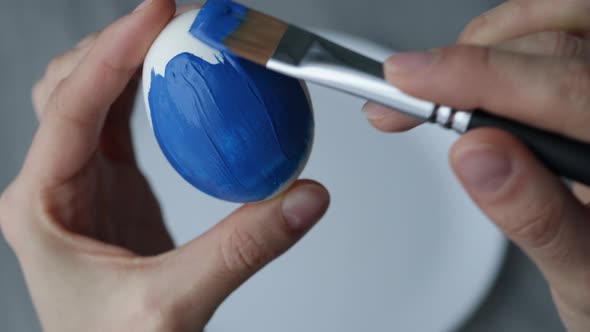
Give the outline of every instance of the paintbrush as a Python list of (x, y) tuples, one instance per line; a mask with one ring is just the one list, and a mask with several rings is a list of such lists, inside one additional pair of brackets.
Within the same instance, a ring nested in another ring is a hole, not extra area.
[(462, 111), (409, 96), (385, 81), (383, 73), (383, 64), (314, 34), (229, 0), (209, 0), (202, 9), (190, 32), (207, 44), (224, 52), (229, 52), (261, 65), (269, 69), (289, 76), (336, 89), (358, 96), (394, 109), (426, 122), (436, 123), (445, 128), (453, 129), (459, 133), (482, 127), (494, 127), (508, 131), (526, 144), (549, 169), (566, 178), (590, 185), (590, 144), (588, 144), (491, 114), (483, 110)]

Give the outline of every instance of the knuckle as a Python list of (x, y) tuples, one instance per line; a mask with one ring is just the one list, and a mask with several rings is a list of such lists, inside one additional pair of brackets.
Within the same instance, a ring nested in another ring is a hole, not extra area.
[(538, 3), (535, 3), (535, 1), (525, 0), (511, 0), (505, 5), (509, 7), (510, 17), (516, 17), (529, 19), (535, 16), (538, 9)]
[(0, 227), (3, 231), (7, 224), (8, 220), (8, 202), (9, 192), (10, 188), (9, 188), (0, 195)]
[(120, 61), (118, 60), (114, 60), (110, 58), (104, 58), (97, 61), (97, 65), (101, 70), (101, 71), (107, 75), (130, 76), (135, 73), (137, 67), (131, 64), (127, 63), (124, 59)]
[(563, 92), (568, 92), (572, 98), (576, 99), (580, 99), (581, 96), (587, 94), (590, 88), (590, 65), (587, 64), (581, 61), (574, 60), (567, 63), (564, 71), (562, 77), (562, 86)]
[(77, 112), (78, 108), (75, 101), (74, 102), (68, 97), (69, 89), (68, 85), (73, 83), (69, 82), (67, 78), (60, 81), (47, 102), (45, 109), (45, 115), (51, 116), (54, 119), (70, 124), (75, 127), (80, 128), (94, 128), (102, 115), (102, 113), (92, 114)]
[(554, 34), (553, 42), (553, 46), (552, 53), (550, 54), (557, 55), (558, 55), (565, 51), (565, 49), (568, 45), (566, 32), (562, 31), (560, 31)]
[(48, 65), (45, 73), (45, 77), (48, 81), (52, 82), (56, 82), (63, 79), (71, 74), (71, 73), (79, 62), (84, 52), (79, 49), (72, 49), (53, 59)]
[(476, 60), (476, 61), (482, 65), (482, 67), (490, 69), (494, 67), (495, 65), (494, 61), (495, 57), (491, 49), (489, 48), (477, 48), (474, 56)]
[(576, 110), (580, 110), (587, 111), (586, 108), (589, 104), (587, 95), (590, 90), (590, 65), (576, 60), (566, 63), (565, 69), (560, 77), (559, 91), (560, 95), (565, 96), (568, 103), (570, 105)]
[(231, 273), (245, 274), (253, 272), (259, 268), (273, 257), (273, 252), (248, 231), (244, 230), (239, 227), (235, 227), (224, 240), (221, 241), (221, 252), (226, 270)]
[(64, 90), (65, 80), (61, 80), (63, 81), (58, 82), (56, 88), (51, 92), (47, 98), (48, 99), (45, 103), (45, 111), (48, 115), (52, 115), (62, 108), (63, 108), (62, 101), (61, 91)]
[(513, 0), (509, 3), (514, 13), (521, 17), (525, 17), (530, 16), (531, 13), (534, 6), (538, 5), (529, 0)]
[(541, 33), (541, 35), (546, 35), (552, 38), (546, 38), (542, 41), (548, 42), (551, 47), (551, 55), (555, 56), (578, 59), (583, 60), (587, 60), (586, 40), (564, 31), (560, 31), (558, 32), (551, 32)]
[(478, 37), (479, 32), (483, 30), (489, 23), (488, 17), (486, 13), (483, 13), (470, 21), (461, 34), (460, 38), (459, 38), (461, 42), (468, 43), (475, 43), (479, 42)]
[[(480, 15), (475, 18), (466, 26), (461, 35), (460, 41), (466, 43), (477, 43), (490, 44), (496, 41), (495, 39), (502, 36), (502, 30), (499, 25), (509, 17), (511, 16), (518, 17), (524, 17), (531, 16), (533, 9), (531, 1), (525, 0), (512, 0)], [(497, 38), (492, 38), (495, 34)]]
[(79, 42), (78, 43), (76, 46), (77, 49), (84, 49), (90, 47), (94, 44), (96, 40), (99, 35), (99, 32), (95, 32), (87, 36)]
[(0, 228), (8, 244), (14, 249), (16, 248), (22, 238), (20, 229), (19, 224), (15, 219), (14, 211), (16, 211), (17, 207), (16, 205), (17, 201), (15, 197), (14, 191), (12, 187), (10, 187), (4, 191), (0, 197)]
[(551, 66), (547, 68), (547, 76), (552, 79), (546, 81), (548, 91), (543, 98), (545, 104), (556, 110), (562, 110), (555, 117), (557, 121), (555, 125), (560, 133), (578, 138), (584, 140), (590, 139), (590, 134), (587, 129), (590, 122), (590, 84), (590, 64), (578, 59), (568, 59), (560, 62), (554, 62)]
[(465, 45), (457, 45), (459, 46), (450, 47), (441, 49), (442, 62), (456, 62), (462, 65), (464, 65), (466, 62), (474, 65), (487, 67), (491, 65), (493, 57), (491, 49), (486, 47), (477, 47)]
[(67, 59), (67, 54), (63, 54), (55, 58), (48, 64), (46, 72), (46, 76), (49, 77), (54, 77), (60, 75)]
[(33, 85), (31, 92), (31, 98), (34, 106), (37, 112), (41, 111), (41, 109), (44, 105), (44, 100), (43, 96), (45, 95), (45, 90), (44, 81), (40, 80)]
[(575, 36), (570, 36), (570, 42), (568, 48), (568, 56), (572, 57), (588, 63), (590, 53), (589, 49), (590, 43), (585, 39)]
[(564, 31), (559, 31), (554, 34), (552, 41), (553, 45), (551, 54), (557, 56), (574, 56), (577, 52), (577, 44), (575, 40), (571, 39), (569, 34)]

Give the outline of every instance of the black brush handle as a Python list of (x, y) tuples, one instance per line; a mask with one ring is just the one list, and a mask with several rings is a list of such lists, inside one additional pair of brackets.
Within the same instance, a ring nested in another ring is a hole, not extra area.
[(539, 159), (550, 169), (557, 174), (569, 179), (575, 181), (590, 185), (590, 145), (582, 142), (546, 131), (530, 127), (526, 125), (499, 117), (482, 110), (477, 110), (473, 112), (472, 117), (467, 129), (468, 130), (484, 127), (492, 127), (502, 129), (507, 131), (514, 135), (530, 148)]

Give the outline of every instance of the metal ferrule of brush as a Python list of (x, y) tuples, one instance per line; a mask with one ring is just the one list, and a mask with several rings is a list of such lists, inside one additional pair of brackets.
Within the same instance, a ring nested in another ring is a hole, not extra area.
[(405, 113), (420, 120), (437, 123), (446, 128), (453, 129), (462, 133), (467, 130), (471, 116), (469, 112), (458, 111), (407, 95), (384, 80), (383, 74), (382, 63), (347, 49), (318, 36), (290, 25), (266, 67), (270, 69), (287, 75), (356, 95)]
[(469, 129), (469, 125), (471, 120), (472, 114), (468, 112), (456, 110), (449, 107), (448, 106), (436, 105), (433, 113), (429, 121), (435, 123), (437, 123), (445, 128), (452, 129), (460, 133), (465, 133)]

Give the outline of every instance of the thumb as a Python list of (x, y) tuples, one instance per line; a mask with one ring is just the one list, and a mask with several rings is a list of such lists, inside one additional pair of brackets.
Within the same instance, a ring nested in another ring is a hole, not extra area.
[(588, 272), (580, 273), (588, 264), (589, 259), (587, 255), (589, 247), (587, 240), (590, 235), (590, 216), (586, 208), (579, 202), (562, 182), (541, 165), (522, 143), (508, 134), (494, 129), (480, 129), (469, 133), (462, 137), (451, 151), (451, 163), (460, 180), (472, 198), (499, 228), (534, 260), (558, 295), (571, 301), (583, 300), (579, 285), (582, 277)]
[(157, 286), (164, 296), (174, 303), (171, 307), (176, 308), (175, 316), (178, 323), (188, 328), (199, 322), (203, 324), (208, 321), (215, 310), (233, 291), (269, 262), (278, 257), (296, 243), (325, 213), (329, 204), (329, 195), (325, 188), (313, 181), (299, 181), (287, 192), (269, 201), (244, 206), (205, 234), (173, 253), (162, 265), (161, 273), (166, 276), (157, 279), (166, 282)]

